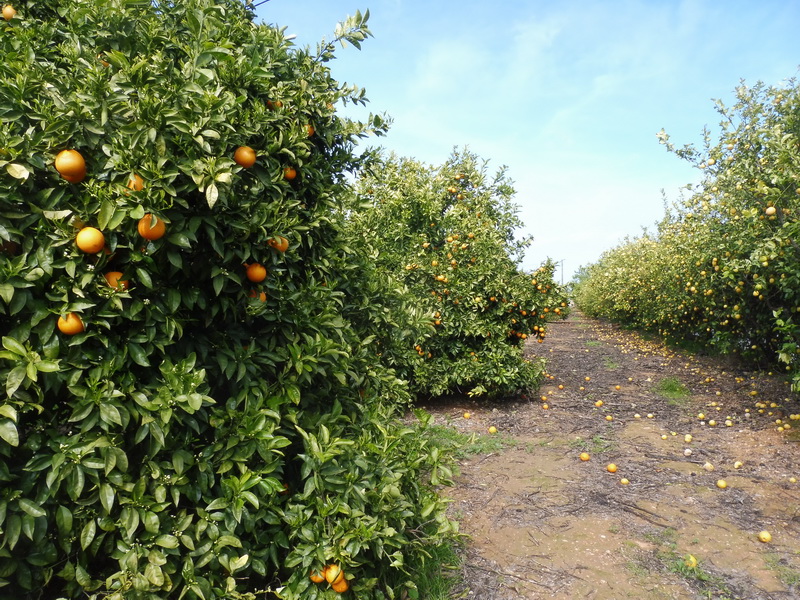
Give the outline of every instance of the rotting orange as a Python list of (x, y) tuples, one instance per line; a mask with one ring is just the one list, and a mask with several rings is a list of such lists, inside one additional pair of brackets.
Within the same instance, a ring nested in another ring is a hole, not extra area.
[(56, 169), (63, 178), (72, 183), (78, 183), (84, 179), (86, 174), (86, 166), (84, 158), (77, 150), (70, 149), (60, 151), (56, 156), (54, 164)]
[(85, 329), (84, 325), (80, 317), (76, 313), (70, 312), (65, 317), (59, 316), (57, 323), (58, 329), (63, 333), (67, 335), (74, 335), (83, 332)]
[(165, 232), (165, 222), (157, 216), (150, 214), (145, 214), (138, 222), (138, 229), (139, 235), (148, 240), (153, 241), (157, 240), (164, 236)]
[(103, 233), (99, 230), (93, 227), (83, 227), (78, 233), (76, 237), (76, 243), (79, 249), (85, 253), (94, 254), (102, 250), (105, 245), (105, 239)]

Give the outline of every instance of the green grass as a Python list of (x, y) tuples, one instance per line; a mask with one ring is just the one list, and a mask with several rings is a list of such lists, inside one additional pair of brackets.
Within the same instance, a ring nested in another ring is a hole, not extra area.
[(463, 595), (455, 596), (463, 586), (463, 580), (460, 569), (462, 561), (458, 545), (450, 543), (428, 548), (430, 556), (416, 564), (406, 566), (413, 575), (413, 583), (409, 581), (407, 590), (403, 597), (412, 600), (452, 600)]
[(612, 359), (608, 357), (603, 357), (604, 366), (609, 370), (614, 370), (618, 369), (620, 365)]
[(458, 459), (477, 454), (488, 454), (501, 451), (507, 448), (516, 446), (517, 442), (514, 438), (501, 434), (488, 434), (484, 435), (472, 434), (467, 434), (447, 426), (434, 425), (428, 427), (427, 431), (430, 438), (438, 445)]
[(591, 454), (599, 454), (612, 450), (616, 447), (614, 442), (605, 438), (601, 435), (597, 434), (588, 440), (578, 437), (569, 442), (569, 446), (574, 449), (588, 452)]
[(782, 583), (789, 587), (800, 585), (800, 570), (792, 566), (781, 560), (780, 556), (775, 553), (767, 553), (764, 558), (766, 564), (769, 569), (773, 571)]
[(585, 342), (585, 345), (589, 347), (597, 347), (602, 346), (602, 342), (594, 340), (590, 340)]
[(654, 391), (662, 397), (672, 400), (679, 400), (686, 399), (690, 396), (690, 392), (682, 382), (677, 377), (666, 377), (659, 381), (654, 388)]

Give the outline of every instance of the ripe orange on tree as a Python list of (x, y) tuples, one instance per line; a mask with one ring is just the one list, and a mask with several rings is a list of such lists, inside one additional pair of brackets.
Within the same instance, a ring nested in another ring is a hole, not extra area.
[(12, 19), (16, 15), (16, 11), (12, 5), (8, 4), (3, 7), (2, 12), (3, 18), (8, 21)]
[(310, 123), (305, 126), (308, 137), (312, 137), (315, 133), (315, 128)]
[(349, 584), (347, 579), (343, 578), (337, 583), (330, 584), (333, 590), (338, 593), (342, 593), (346, 592), (349, 588)]
[(283, 173), (284, 178), (288, 181), (293, 181), (297, 175), (297, 170), (293, 167), (289, 166), (284, 168)]
[(329, 584), (334, 585), (344, 580), (344, 572), (339, 565), (333, 564), (329, 564), (325, 569), (325, 579)]
[(320, 583), (326, 580), (322, 572), (317, 569), (312, 569), (309, 576), (310, 580), (316, 583)]
[(163, 220), (152, 214), (145, 214), (138, 222), (138, 229), (139, 235), (146, 239), (153, 241), (157, 240), (164, 236), (165, 232), (165, 224)]
[(144, 186), (144, 181), (142, 177), (137, 174), (133, 174), (129, 179), (127, 186), (130, 190), (138, 192), (143, 190)]
[(265, 267), (259, 263), (253, 263), (248, 265), (246, 269), (246, 275), (248, 279), (252, 282), (257, 283), (261, 282), (265, 280), (267, 276), (267, 272)]
[(129, 286), (129, 281), (121, 279), (124, 273), (117, 271), (110, 271), (106, 273), (105, 272), (104, 277), (110, 287), (117, 289), (127, 290)]
[(57, 323), (58, 329), (63, 333), (67, 335), (74, 335), (83, 332), (85, 328), (81, 318), (76, 313), (70, 312), (65, 317), (59, 316)]
[(256, 161), (256, 154), (252, 147), (246, 146), (239, 146), (234, 153), (234, 161), (241, 166), (245, 168), (252, 167)]
[(285, 237), (279, 236), (275, 236), (270, 238), (267, 243), (273, 248), (281, 252), (286, 252), (289, 246), (289, 242)]
[(56, 169), (63, 178), (72, 183), (78, 183), (84, 179), (86, 174), (86, 166), (84, 158), (77, 150), (69, 149), (60, 151), (56, 156), (54, 164)]
[(266, 302), (267, 296), (266, 292), (263, 291), (259, 292), (254, 289), (250, 291), (249, 296), (251, 298), (256, 298), (260, 301), (262, 302)]
[(83, 227), (78, 233), (76, 237), (76, 243), (79, 249), (85, 253), (94, 254), (103, 249), (105, 245), (105, 239), (103, 233), (99, 230), (93, 227)]

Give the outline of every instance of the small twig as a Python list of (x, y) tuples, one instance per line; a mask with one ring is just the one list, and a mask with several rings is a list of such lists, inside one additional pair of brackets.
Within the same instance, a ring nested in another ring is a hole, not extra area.
[(473, 568), (500, 576), (510, 577), (515, 579), (543, 587), (552, 590), (551, 586), (510, 573), (507, 573), (484, 567), (479, 566), (472, 563), (466, 563), (467, 566)]

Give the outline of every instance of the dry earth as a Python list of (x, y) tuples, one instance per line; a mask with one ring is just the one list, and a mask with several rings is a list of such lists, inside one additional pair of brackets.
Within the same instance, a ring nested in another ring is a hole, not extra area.
[[(465, 398), (424, 406), (440, 423), (483, 436), (493, 424), (503, 448), (495, 452), (471, 455), (460, 462), (456, 486), (444, 491), (452, 499), (451, 512), (467, 536), (461, 597), (485, 600), (528, 599), (688, 599), (703, 598), (755, 600), (800, 598), (800, 482), (800, 421), (788, 419), (800, 409), (781, 377), (744, 371), (717, 359), (677, 353), (621, 329), (574, 313), (567, 321), (551, 324), (547, 341), (528, 350), (547, 357), (550, 376), (534, 398), (488, 406)], [(689, 390), (683, 397), (667, 398), (655, 388), (666, 378), (677, 378)], [(772, 534), (772, 543), (761, 543), (756, 535), (764, 529)], [(698, 567), (686, 566), (686, 555), (697, 558)], [(777, 418), (793, 427), (777, 432)], [(605, 469), (610, 462), (619, 466), (613, 475)], [(592, 456), (586, 463), (578, 457), (584, 450)], [(721, 478), (728, 484), (724, 490), (716, 486)]]

